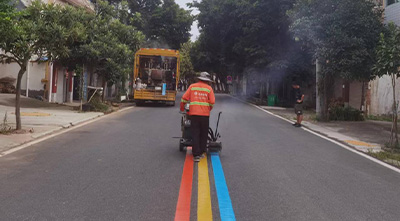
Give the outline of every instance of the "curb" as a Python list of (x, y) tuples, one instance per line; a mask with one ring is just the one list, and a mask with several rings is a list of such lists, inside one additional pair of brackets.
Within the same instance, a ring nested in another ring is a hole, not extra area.
[[(99, 113), (101, 114), (98, 114), (94, 116), (90, 117), (86, 119), (79, 120), (74, 122), (70, 122), (70, 124), (69, 122), (70, 126), (75, 126), (81, 123), (97, 118), (106, 115), (103, 113)], [(112, 113), (115, 113), (119, 111), (119, 110), (115, 112)]]
[[(385, 162), (375, 158), (359, 150), (352, 146), (348, 145), (348, 144), (334, 138), (329, 137), (324, 134), (321, 133), (313, 130), (307, 127), (302, 127), (302, 129), (308, 132), (321, 138), (331, 142), (347, 150), (374, 162), (389, 169), (390, 169), (395, 172), (400, 173), (400, 169)], [(279, 115), (273, 113), (258, 106), (254, 104), (252, 104), (239, 98), (233, 97), (232, 95), (228, 95), (231, 97), (241, 102), (256, 108), (273, 116), (288, 122), (292, 123), (295, 121), (292, 121)]]
[(70, 131), (86, 125), (115, 114), (123, 112), (134, 108), (133, 106), (129, 106), (118, 110), (114, 112), (107, 114), (102, 113), (88, 118), (64, 125), (59, 128), (56, 128), (52, 130), (44, 132), (35, 136), (32, 136), (33, 139), (24, 143), (14, 146), (5, 151), (1, 152), (0, 153), (0, 158), (7, 155), (28, 147), (46, 140), (57, 136)]
[[(59, 131), (63, 129), (64, 129), (66, 128), (62, 126), (62, 127), (57, 128), (41, 133), (34, 135), (32, 135), (32, 138), (36, 139), (42, 137), (53, 133)], [(17, 147), (15, 146), (11, 148)], [(29, 140), (28, 142), (30, 142)]]

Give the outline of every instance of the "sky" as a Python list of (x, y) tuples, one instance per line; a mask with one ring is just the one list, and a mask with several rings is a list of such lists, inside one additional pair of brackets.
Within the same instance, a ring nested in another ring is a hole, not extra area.
[[(197, 21), (194, 21), (191, 28), (191, 32), (190, 32), (192, 36), (191, 35), (191, 40), (194, 41), (196, 40), (199, 35), (199, 31), (197, 25)], [(185, 9), (189, 9), (186, 4), (192, 2), (192, 0), (175, 0), (176, 3), (181, 7)], [(193, 10), (192, 13), (193, 15), (198, 14), (198, 12), (197, 10)]]

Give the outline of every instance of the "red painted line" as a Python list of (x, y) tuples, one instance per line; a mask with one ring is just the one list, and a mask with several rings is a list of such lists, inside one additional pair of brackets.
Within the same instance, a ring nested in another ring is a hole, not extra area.
[(180, 188), (178, 200), (176, 210), (175, 217), (174, 221), (189, 221), (190, 219), (191, 196), (192, 192), (193, 172), (193, 163), (194, 165), (193, 159), (191, 153), (191, 147), (188, 147), (185, 161), (183, 171)]

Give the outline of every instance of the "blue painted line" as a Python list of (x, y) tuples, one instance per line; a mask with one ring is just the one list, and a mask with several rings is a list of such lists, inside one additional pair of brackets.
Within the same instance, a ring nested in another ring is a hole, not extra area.
[(223, 170), (219, 155), (217, 154), (211, 154), (211, 158), (214, 176), (215, 184), (217, 193), (220, 215), (220, 217), (222, 221), (234, 221), (236, 220), (231, 201)]

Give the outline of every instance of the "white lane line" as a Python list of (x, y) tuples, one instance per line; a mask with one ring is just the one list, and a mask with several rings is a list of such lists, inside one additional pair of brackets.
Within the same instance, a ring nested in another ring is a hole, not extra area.
[[(394, 171), (400, 174), (400, 169), (384, 162), (377, 159), (347, 146), (337, 141), (306, 128), (302, 127), (302, 129), (308, 132), (317, 136), (333, 143), (345, 149), (357, 154), (378, 164)], [(235, 97), (231, 96), (233, 98), (240, 101), (241, 102), (247, 104), (256, 108), (271, 115), (281, 119), (288, 122), (293, 123), (293, 121), (291, 121), (285, 118), (275, 114), (260, 107), (256, 105), (247, 102)]]
[(370, 156), (354, 149), (343, 144), (339, 142), (322, 135), (315, 132), (307, 128), (301, 128), (304, 130), (317, 136), (329, 141), (338, 145), (345, 149), (357, 154), (372, 161), (381, 165), (394, 171), (398, 173), (400, 173), (400, 169), (386, 163)]
[(73, 126), (67, 129), (61, 129), (61, 131), (55, 133), (29, 142), (17, 147), (0, 153), (0, 158), (5, 156), (7, 155), (23, 149), (46, 140), (57, 136), (68, 132), (81, 127), (102, 119), (106, 118), (110, 116), (113, 116), (114, 114), (124, 112), (124, 111), (132, 109), (134, 107), (127, 107), (116, 112), (109, 114), (100, 116), (96, 118), (80, 124), (75, 126)]

